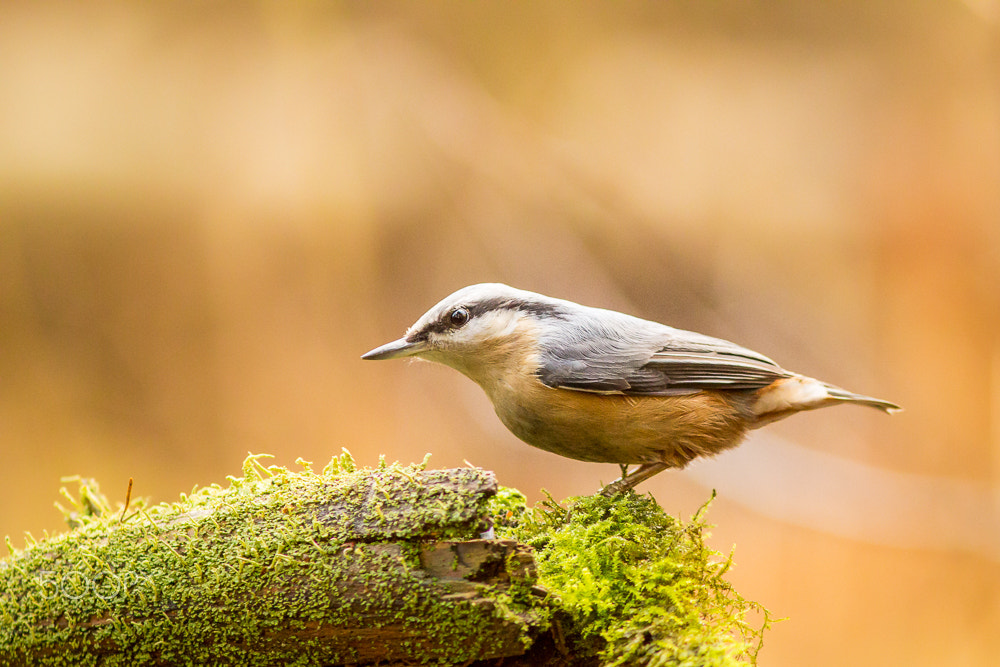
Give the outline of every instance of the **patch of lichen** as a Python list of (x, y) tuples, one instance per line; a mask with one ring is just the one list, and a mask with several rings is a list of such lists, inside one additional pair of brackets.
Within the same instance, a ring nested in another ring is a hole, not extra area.
[[(315, 474), (305, 461), (301, 472), (261, 464), (258, 456), (247, 457), (241, 477), (229, 477), (229, 485), (201, 488), (173, 503), (111, 511), (90, 482), (68, 512), (75, 529), (16, 549), (0, 565), (0, 664), (17, 664), (319, 664), (351, 660), (314, 636), (317, 627), (358, 627), (358, 619), (368, 619), (372, 627), (395, 627), (426, 662), (459, 663), (488, 653), (495, 639), (480, 631), (482, 607), (420, 594), (430, 584), (412, 573), (419, 565), (419, 544), (440, 539), (471, 539), (478, 535), (493, 477), (479, 470), (450, 471), (469, 483), (449, 486), (444, 471), (426, 471), (423, 466), (380, 465), (376, 470), (359, 469), (346, 453)], [(516, 618), (531, 617), (528, 601), (503, 593), (490, 612)], [(364, 577), (363, 594), (358, 591), (358, 577)]]
[[(522, 493), (502, 488), (492, 502), (498, 536), (516, 539), (535, 546), (540, 585), (557, 597), (557, 606), (571, 616), (574, 635), (568, 639), (580, 653), (599, 648), (603, 665), (694, 666), (729, 666), (754, 664), (770, 619), (765, 608), (740, 596), (724, 578), (732, 561), (705, 545), (707, 503), (688, 523), (667, 515), (653, 499), (630, 492), (618, 497), (595, 496), (571, 499), (567, 508), (551, 500), (533, 508), (526, 507)], [(758, 627), (749, 624), (747, 618), (751, 613), (762, 617)]]

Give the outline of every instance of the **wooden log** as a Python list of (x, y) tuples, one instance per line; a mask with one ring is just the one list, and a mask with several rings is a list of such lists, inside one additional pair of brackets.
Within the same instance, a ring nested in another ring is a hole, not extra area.
[(177, 503), (142, 508), (121, 521), (117, 512), (97, 509), (101, 516), (79, 516), (76, 530), (31, 545), (0, 564), (0, 663), (6, 665), (247, 664), (378, 664), (430, 662), (455, 664), (524, 654), (549, 626), (550, 613), (544, 593), (537, 588), (531, 548), (513, 541), (480, 539), (478, 534), (489, 525), (485, 502), (498, 489), (493, 473), (477, 469), (433, 470), (392, 466), (359, 472), (343, 457), (321, 474), (263, 467), (248, 458), (243, 479), (232, 479), (229, 488), (203, 488)]
[[(243, 477), (184, 496), (177, 503), (113, 511), (93, 486), (84, 483), (68, 517), (75, 529), (30, 545), (0, 562), (0, 665), (368, 665), (457, 664), (480, 667), (591, 667), (599, 664), (736, 666), (754, 663), (771, 616), (764, 608), (739, 596), (723, 578), (732, 561), (705, 546), (703, 508), (687, 523), (665, 514), (653, 499), (635, 494), (576, 498), (568, 508), (551, 500), (529, 509), (522, 494), (508, 488), (499, 492), (493, 474), (479, 469), (440, 470), (382, 465), (377, 470), (358, 470), (346, 453), (318, 473), (260, 466), (255, 456), (246, 459)], [(493, 511), (502, 540), (481, 538)], [(762, 614), (760, 630), (747, 623), (747, 614)], [(536, 585), (540, 577), (552, 594)]]

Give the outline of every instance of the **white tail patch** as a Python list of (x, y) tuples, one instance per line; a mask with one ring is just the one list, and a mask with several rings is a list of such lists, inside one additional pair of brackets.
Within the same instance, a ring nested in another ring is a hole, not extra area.
[(788, 411), (795, 411), (806, 410), (820, 407), (836, 399), (830, 394), (826, 385), (819, 381), (802, 376), (794, 376), (789, 378), (781, 379), (760, 390), (757, 400), (753, 406), (754, 413), (759, 416)]
[(778, 380), (758, 392), (757, 399), (752, 408), (754, 413), (758, 418), (755, 428), (779, 419), (799, 411), (814, 409), (838, 403), (852, 403), (870, 406), (891, 414), (902, 409), (894, 403), (850, 392), (805, 376), (795, 376)]

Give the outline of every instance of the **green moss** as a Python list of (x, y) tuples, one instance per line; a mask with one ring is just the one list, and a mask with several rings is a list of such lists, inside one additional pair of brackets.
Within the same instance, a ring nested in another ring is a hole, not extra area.
[[(520, 492), (497, 488), (491, 473), (473, 469), (438, 471), (381, 462), (376, 469), (360, 469), (346, 452), (317, 473), (303, 460), (299, 472), (262, 464), (260, 455), (246, 458), (242, 476), (229, 478), (228, 485), (197, 489), (174, 503), (113, 509), (91, 480), (78, 479), (78, 494), (65, 493), (70, 532), (28, 543), (0, 563), (0, 664), (101, 665), (162, 664), (327, 664), (359, 659), (450, 664), (518, 652), (552, 624), (557, 646), (565, 642), (578, 656), (600, 652), (603, 665), (737, 665), (753, 661), (768, 620), (766, 611), (736, 594), (723, 577), (731, 562), (704, 546), (704, 509), (686, 524), (669, 517), (651, 499), (634, 495), (575, 499), (568, 509), (552, 501), (531, 509)], [(523, 541), (536, 548), (537, 578), (526, 553), (508, 550), (503, 576), (481, 583), (448, 564), (448, 552), (437, 552), (444, 569), (432, 575), (424, 557), (430, 545), (452, 540), (473, 546), (490, 512), (498, 537)], [(393, 642), (336, 642), (338, 628), (354, 637), (360, 627), (392, 629)], [(745, 617), (756, 610), (763, 615), (763, 628), (752, 629)], [(540, 597), (536, 583), (551, 593)]]
[[(704, 516), (708, 503), (686, 524), (666, 514), (653, 499), (630, 492), (614, 499), (599, 496), (572, 499), (568, 509), (550, 500), (537, 507), (528, 509), (520, 492), (502, 489), (492, 502), (498, 536), (519, 540), (535, 546), (540, 585), (557, 597), (559, 606), (570, 616), (576, 635), (567, 639), (582, 653), (601, 646), (602, 665), (695, 666), (728, 666), (754, 663), (770, 619), (765, 609), (737, 594), (723, 576), (731, 565), (731, 557), (724, 557), (706, 546)], [(747, 623), (747, 615), (756, 612), (763, 618), (758, 628)]]
[[(456, 663), (495, 653), (501, 639), (480, 631), (485, 619), (500, 617), (516, 629), (542, 612), (529, 607), (537, 602), (515, 593), (532, 581), (495, 591), (495, 600), (477, 603), (425, 594), (428, 586), (446, 585), (419, 573), (421, 545), (448, 539), (466, 540), (479, 536), (487, 499), (496, 490), (492, 475), (481, 470), (426, 471), (423, 466), (380, 465), (376, 470), (359, 469), (348, 454), (336, 458), (318, 475), (302, 460), (302, 472), (261, 464), (260, 456), (248, 456), (241, 477), (230, 477), (228, 486), (197, 489), (177, 502), (112, 511), (92, 481), (82, 481), (79, 496), (65, 494), (72, 507), (65, 511), (74, 530), (35, 542), (0, 563), (0, 664), (326, 664), (351, 659), (353, 653), (397, 651), (396, 660), (419, 654), (428, 663)], [(394, 648), (354, 643), (347, 649), (328, 639), (338, 628), (391, 627), (415, 653), (398, 654), (399, 641)]]

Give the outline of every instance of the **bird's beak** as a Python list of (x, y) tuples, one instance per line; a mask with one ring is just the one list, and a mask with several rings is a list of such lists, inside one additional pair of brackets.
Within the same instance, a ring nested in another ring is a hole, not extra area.
[(401, 338), (397, 340), (386, 344), (372, 350), (364, 354), (361, 358), (367, 360), (378, 360), (391, 359), (410, 356), (417, 354), (425, 349), (426, 345), (423, 341), (410, 342), (405, 338)]

